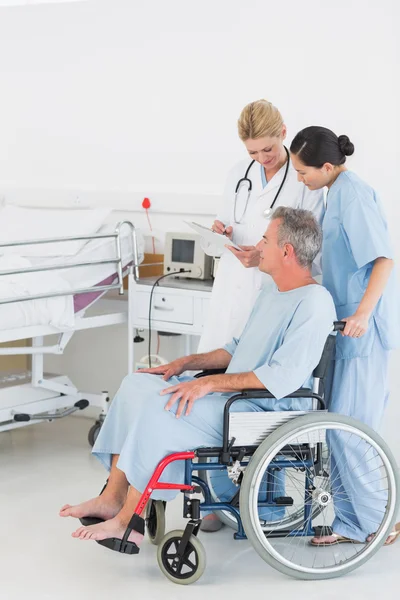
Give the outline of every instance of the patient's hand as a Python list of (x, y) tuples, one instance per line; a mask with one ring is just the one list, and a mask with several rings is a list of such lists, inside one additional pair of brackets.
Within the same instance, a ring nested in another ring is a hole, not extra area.
[(172, 394), (170, 398), (165, 406), (165, 410), (170, 410), (175, 403), (179, 401), (179, 404), (176, 413), (176, 418), (179, 418), (184, 412), (186, 407), (185, 415), (188, 416), (192, 410), (195, 400), (203, 397), (213, 391), (212, 377), (209, 376), (182, 383), (164, 389), (159, 393), (162, 395)]
[(244, 246), (240, 245), (241, 251), (237, 250), (231, 246), (226, 246), (227, 249), (242, 263), (244, 267), (248, 268), (253, 267), (258, 267), (260, 260), (260, 252), (253, 246)]
[(186, 363), (186, 357), (182, 357), (164, 365), (159, 366), (151, 368), (146, 368), (138, 370), (137, 373), (147, 373), (159, 375), (163, 375), (163, 380), (168, 381), (171, 377), (179, 375), (184, 372), (187, 368)]

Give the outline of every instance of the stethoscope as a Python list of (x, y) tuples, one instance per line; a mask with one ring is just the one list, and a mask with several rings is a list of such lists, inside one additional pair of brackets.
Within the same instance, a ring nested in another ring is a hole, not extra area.
[[(255, 162), (255, 160), (252, 160), (245, 173), (244, 177), (240, 179), (237, 184), (235, 189), (234, 210), (234, 223), (239, 224), (242, 220), (247, 210), (248, 204), (252, 190), (252, 181), (248, 176), (251, 168)], [(287, 157), (286, 167), (283, 179), (275, 196), (272, 203), (269, 208), (263, 211), (263, 216), (267, 218), (270, 217), (273, 211), (273, 208), (277, 200), (285, 182), (286, 181), (290, 163), (289, 157), (289, 153), (288, 148), (284, 147)], [(243, 183), (247, 183), (248, 189), (247, 197), (244, 209), (242, 214), (239, 220), (237, 220), (236, 213), (237, 202), (238, 194)]]

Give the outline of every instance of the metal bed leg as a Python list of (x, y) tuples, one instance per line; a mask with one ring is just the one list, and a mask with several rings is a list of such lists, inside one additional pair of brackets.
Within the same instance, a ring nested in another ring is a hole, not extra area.
[(132, 303), (134, 279), (132, 266), (129, 271), (128, 280), (128, 369), (127, 373), (129, 374), (133, 373), (134, 369), (134, 327), (133, 308)]
[[(32, 385), (37, 387), (43, 379), (43, 365), (44, 367), (43, 354), (41, 353), (32, 353)], [(32, 346), (36, 348), (43, 346), (43, 341), (44, 339), (41, 335), (32, 339)]]

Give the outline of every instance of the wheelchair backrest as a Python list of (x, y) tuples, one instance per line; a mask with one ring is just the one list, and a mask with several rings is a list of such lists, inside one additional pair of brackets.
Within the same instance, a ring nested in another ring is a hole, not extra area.
[(331, 361), (335, 345), (336, 337), (335, 335), (329, 335), (326, 341), (322, 355), (320, 361), (317, 366), (313, 372), (313, 377), (323, 380), (327, 374), (329, 365)]

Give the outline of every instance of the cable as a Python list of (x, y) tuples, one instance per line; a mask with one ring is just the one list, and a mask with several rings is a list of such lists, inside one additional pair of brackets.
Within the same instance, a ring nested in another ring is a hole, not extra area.
[(150, 296), (149, 308), (148, 327), (149, 331), (148, 352), (149, 368), (151, 368), (151, 321), (152, 301), (154, 290), (155, 288), (161, 280), (169, 276), (176, 275), (184, 273), (190, 273), (190, 270), (183, 270), (178, 273), (176, 272), (168, 273), (158, 277), (152, 286)]
[[(148, 209), (145, 209), (146, 214), (149, 226), (151, 232), (153, 232), (153, 231), (149, 216)], [(155, 240), (153, 235), (152, 237), (152, 242), (153, 254), (155, 254)]]

